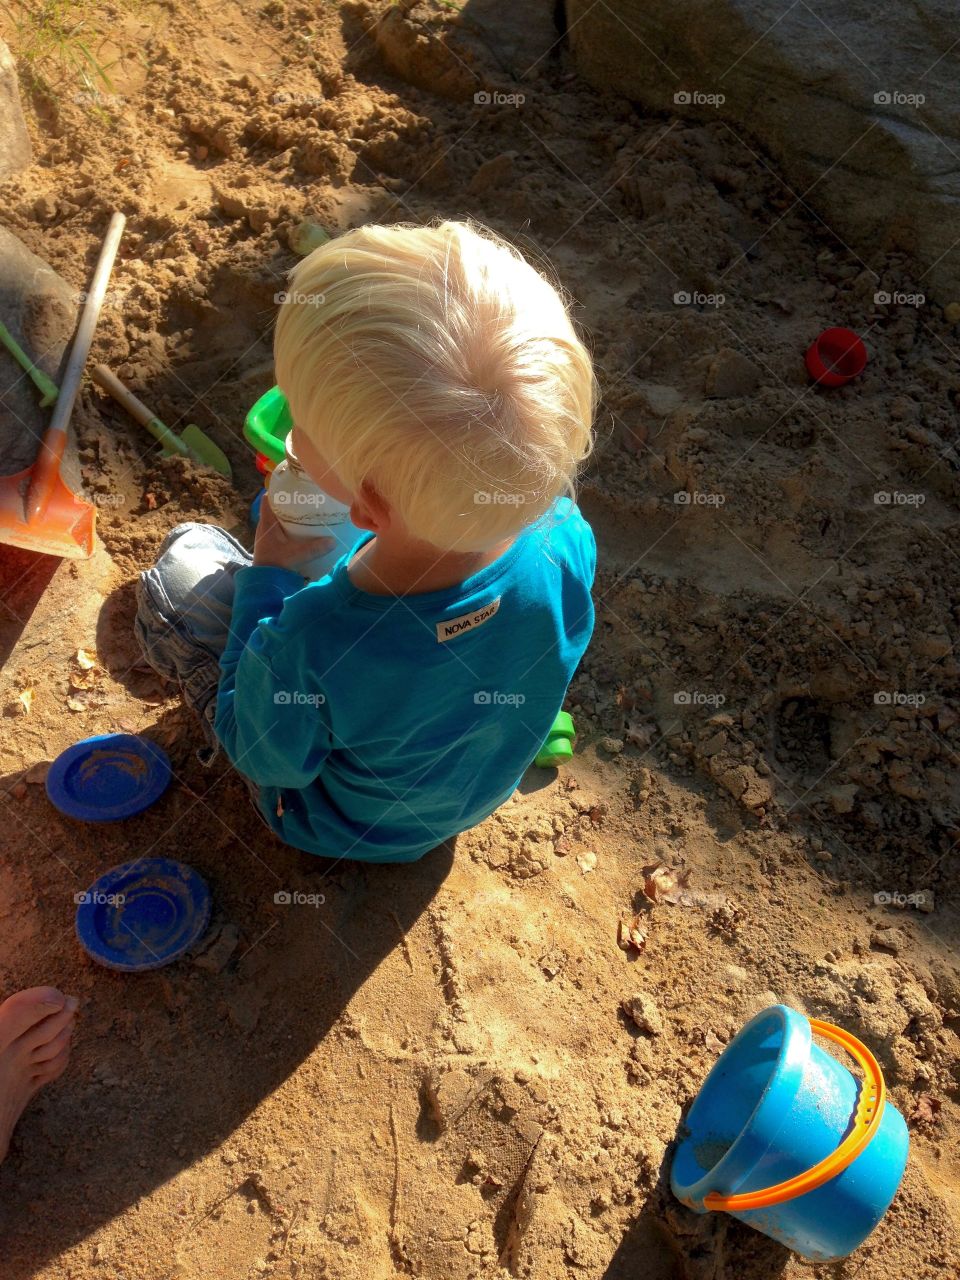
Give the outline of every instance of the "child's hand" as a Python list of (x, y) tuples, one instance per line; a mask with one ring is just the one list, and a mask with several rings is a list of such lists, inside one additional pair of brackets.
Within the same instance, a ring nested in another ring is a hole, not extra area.
[(319, 537), (311, 539), (297, 539), (289, 536), (271, 508), (268, 500), (265, 496), (260, 506), (260, 514), (256, 532), (253, 559), (253, 566), (270, 566), (301, 572), (301, 566), (307, 565), (309, 561), (334, 549), (336, 542), (333, 537)]

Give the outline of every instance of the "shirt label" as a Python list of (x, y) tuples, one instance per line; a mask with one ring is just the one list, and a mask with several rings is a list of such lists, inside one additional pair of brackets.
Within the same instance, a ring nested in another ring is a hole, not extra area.
[(445, 620), (436, 624), (437, 641), (443, 643), (465, 632), (474, 630), (485, 623), (497, 613), (500, 605), (501, 597), (497, 598), (480, 609), (454, 618)]

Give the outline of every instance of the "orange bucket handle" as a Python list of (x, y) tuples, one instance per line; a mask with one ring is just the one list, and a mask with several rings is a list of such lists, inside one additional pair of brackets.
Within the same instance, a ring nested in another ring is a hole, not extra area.
[(852, 1034), (832, 1024), (814, 1019), (808, 1019), (812, 1031), (843, 1047), (858, 1063), (864, 1072), (851, 1131), (835, 1151), (807, 1171), (765, 1189), (726, 1196), (716, 1193), (707, 1194), (703, 1202), (706, 1209), (736, 1212), (764, 1208), (796, 1198), (814, 1190), (838, 1175), (859, 1156), (876, 1134), (886, 1102), (886, 1087), (880, 1066), (871, 1051)]

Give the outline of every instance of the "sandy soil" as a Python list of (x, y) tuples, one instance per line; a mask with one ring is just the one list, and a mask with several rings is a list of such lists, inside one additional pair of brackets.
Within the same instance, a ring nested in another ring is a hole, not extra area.
[[(197, 421), (232, 457), (235, 487), (159, 455), (123, 414), (88, 386), (75, 416), (84, 481), (100, 503), (103, 545), (91, 562), (56, 563), (0, 549), (2, 668), (0, 990), (50, 980), (83, 998), (72, 1069), (25, 1117), (0, 1176), (5, 1280), (210, 1280), (504, 1276), (720, 1280), (929, 1278), (960, 1274), (958, 868), (957, 463), (955, 332), (937, 307), (875, 304), (875, 293), (918, 292), (907, 255), (862, 260), (839, 242), (748, 142), (724, 126), (645, 117), (579, 82), (555, 33), (528, 26), (485, 34), (450, 8), (172, 2), (111, 15), (116, 98), (29, 102), (38, 164), (0, 189), (0, 219), (79, 290), (87, 283), (110, 208), (130, 218), (95, 349), (171, 423)], [(604, 393), (598, 451), (581, 497), (601, 544), (596, 638), (568, 697), (581, 734), (574, 764), (559, 776), (535, 771), (501, 813), (410, 869), (328, 866), (269, 840), (230, 773), (200, 768), (192, 720), (141, 670), (130, 632), (133, 580), (170, 526), (198, 517), (241, 531), (259, 480), (239, 433), (246, 407), (271, 383), (271, 319), (304, 217), (335, 232), (363, 219), (421, 217), (475, 215), (554, 263), (593, 341)], [(909, 1170), (887, 1219), (854, 1257), (813, 1267), (725, 1216), (695, 1217), (673, 1202), (665, 1183), (676, 1125), (721, 1046), (753, 1011), (779, 1000), (848, 1028), (873, 1046), (913, 1136)], [(89, 965), (73, 938), (74, 895), (114, 862), (149, 852), (185, 858), (209, 880), (217, 907), (208, 949), (192, 962), (130, 980)], [(45, 763), (76, 738), (121, 726), (154, 737), (171, 751), (177, 784), (140, 819), (102, 830), (61, 819), (44, 797)], [(858, 328), (872, 353), (866, 376), (838, 393), (810, 389), (801, 358), (808, 341), (831, 322)], [(645, 901), (644, 867), (683, 864), (698, 895), (689, 906)], [(618, 923), (639, 913), (648, 938), (641, 956), (617, 948)], [(278, 906), (279, 889), (324, 896), (322, 906)]]

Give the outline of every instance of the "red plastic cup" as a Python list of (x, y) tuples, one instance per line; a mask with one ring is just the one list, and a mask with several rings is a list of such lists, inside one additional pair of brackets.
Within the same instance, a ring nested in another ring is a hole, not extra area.
[(863, 341), (854, 331), (843, 327), (832, 327), (823, 331), (807, 350), (805, 356), (806, 367), (811, 377), (820, 385), (827, 387), (838, 387), (846, 384), (861, 374), (867, 363), (867, 350)]

